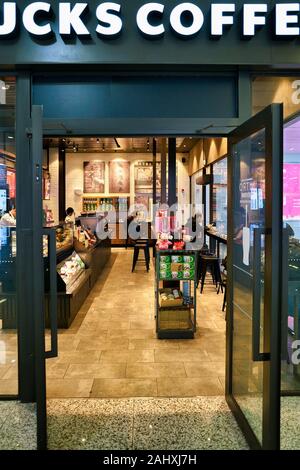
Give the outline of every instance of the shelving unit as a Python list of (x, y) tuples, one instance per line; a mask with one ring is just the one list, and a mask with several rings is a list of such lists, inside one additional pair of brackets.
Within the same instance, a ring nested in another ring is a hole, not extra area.
[(130, 197), (120, 197), (98, 196), (84, 196), (82, 199), (82, 213), (97, 212), (95, 211), (102, 212), (100, 211), (106, 212), (114, 210), (118, 213), (119, 212), (127, 212), (130, 205)]
[[(156, 281), (155, 285), (156, 325), (156, 331), (158, 339), (169, 339), (173, 338), (184, 339), (189, 339), (194, 338), (194, 334), (196, 330), (196, 296), (197, 254), (195, 251), (187, 250), (158, 250), (156, 253)], [(163, 300), (162, 293), (166, 296), (175, 289), (178, 293), (180, 298)]]

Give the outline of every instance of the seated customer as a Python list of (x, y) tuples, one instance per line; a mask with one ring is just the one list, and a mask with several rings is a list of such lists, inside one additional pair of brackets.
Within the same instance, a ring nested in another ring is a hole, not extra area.
[(11, 210), (3, 215), (0, 221), (0, 226), (5, 227), (15, 227), (16, 225), (16, 208), (12, 208)]

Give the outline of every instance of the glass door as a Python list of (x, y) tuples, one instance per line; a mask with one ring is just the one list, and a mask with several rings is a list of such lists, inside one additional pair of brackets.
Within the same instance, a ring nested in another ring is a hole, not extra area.
[(229, 141), (228, 192), (228, 271), (229, 280), (227, 330), (226, 398), (251, 447), (255, 448), (272, 449), (279, 448), (280, 408), (280, 345), (281, 285), (282, 268), (281, 264), (282, 240), (282, 149), (283, 143), (282, 104), (273, 104), (252, 118), (230, 134)]
[[(43, 110), (42, 106), (33, 105), (32, 108), (31, 118), (32, 122), (32, 141), (31, 152), (32, 162), (33, 226), (33, 263), (34, 267), (33, 286), (34, 335), (35, 339), (35, 381), (36, 403), (37, 427), (37, 449), (42, 450), (47, 449), (47, 418), (46, 395), (46, 358), (57, 357), (57, 295), (56, 262), (56, 234), (55, 229), (47, 228), (43, 228), (43, 210), (42, 191), (43, 177), (42, 172), (43, 160)], [(46, 350), (45, 331), (45, 272), (47, 272), (47, 278), (49, 278), (49, 306), (50, 328), (50, 350)]]

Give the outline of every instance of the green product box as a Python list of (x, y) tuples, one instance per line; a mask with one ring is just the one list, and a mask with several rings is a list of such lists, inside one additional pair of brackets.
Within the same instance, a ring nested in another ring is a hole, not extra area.
[(182, 263), (183, 261), (183, 256), (179, 255), (174, 256), (173, 254), (172, 256), (172, 263)]
[(168, 255), (161, 255), (160, 258), (160, 262), (162, 262), (170, 264), (171, 262), (171, 257)]
[(196, 264), (195, 263), (195, 257), (191, 255), (185, 255), (187, 256), (183, 256), (183, 262), (186, 263), (190, 263), (192, 265)]

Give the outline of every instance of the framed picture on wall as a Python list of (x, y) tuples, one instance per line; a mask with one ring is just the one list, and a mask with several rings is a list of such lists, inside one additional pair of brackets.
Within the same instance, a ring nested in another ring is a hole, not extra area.
[[(135, 164), (134, 172), (135, 178), (135, 192), (152, 193), (153, 189), (153, 161), (140, 161)], [(157, 162), (156, 167), (156, 185), (157, 191), (161, 186), (161, 167), (160, 162)]]
[(105, 162), (101, 161), (90, 161), (83, 163), (84, 169), (84, 190), (83, 188), (84, 193), (105, 193)]
[(109, 164), (109, 193), (130, 193), (130, 162), (126, 161), (110, 161)]
[(51, 180), (50, 173), (47, 171), (43, 171), (43, 188), (42, 186), (43, 194), (43, 200), (50, 200), (51, 194)]

